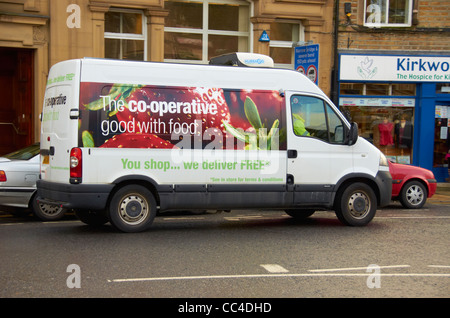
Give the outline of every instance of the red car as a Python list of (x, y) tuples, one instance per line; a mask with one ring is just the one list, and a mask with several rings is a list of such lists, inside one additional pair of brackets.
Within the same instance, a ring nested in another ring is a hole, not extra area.
[(403, 207), (413, 209), (421, 208), (425, 203), (427, 199), (431, 197), (435, 194), (437, 186), (437, 182), (432, 171), (423, 168), (410, 165), (389, 162), (389, 168), (392, 178), (392, 200), (399, 200)]

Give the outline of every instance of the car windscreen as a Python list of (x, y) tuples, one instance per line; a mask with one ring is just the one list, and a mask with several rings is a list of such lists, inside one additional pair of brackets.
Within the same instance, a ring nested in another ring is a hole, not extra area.
[(39, 143), (35, 143), (37, 144), (34, 144), (16, 151), (3, 156), (3, 157), (7, 158), (11, 160), (28, 160), (40, 153), (40, 147)]

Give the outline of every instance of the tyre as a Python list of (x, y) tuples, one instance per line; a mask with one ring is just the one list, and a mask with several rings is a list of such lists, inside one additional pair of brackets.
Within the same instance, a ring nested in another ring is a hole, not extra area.
[(312, 209), (291, 209), (289, 210), (285, 210), (286, 213), (290, 216), (296, 219), (304, 219), (314, 214), (316, 210)]
[(352, 226), (363, 226), (368, 224), (372, 220), (375, 215), (377, 207), (377, 201), (376, 196), (372, 188), (367, 184), (358, 182), (351, 184), (341, 192), (337, 194), (337, 203), (335, 207), (335, 211), (338, 218), (344, 224)]
[(109, 221), (107, 217), (103, 211), (78, 210), (77, 211), (76, 209), (75, 214), (80, 221), (88, 225), (95, 226), (99, 226), (103, 225)]
[(417, 209), (422, 208), (426, 201), (428, 193), (426, 188), (421, 182), (417, 181), (408, 181), (402, 188), (399, 199), (403, 207), (410, 209)]
[(108, 210), (109, 222), (118, 230), (124, 232), (139, 232), (147, 230), (151, 225), (156, 214), (156, 201), (152, 193), (146, 188), (140, 185), (128, 185), (121, 188), (116, 192), (112, 196)]
[(38, 218), (43, 221), (54, 221), (59, 220), (65, 215), (66, 211), (66, 209), (56, 205), (51, 205), (42, 203), (38, 203), (35, 196), (32, 199), (32, 211), (34, 215)]

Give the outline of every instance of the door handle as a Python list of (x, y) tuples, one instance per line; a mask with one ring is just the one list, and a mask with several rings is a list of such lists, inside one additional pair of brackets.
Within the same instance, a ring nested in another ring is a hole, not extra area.
[(287, 154), (288, 156), (288, 158), (297, 158), (297, 150), (290, 149)]

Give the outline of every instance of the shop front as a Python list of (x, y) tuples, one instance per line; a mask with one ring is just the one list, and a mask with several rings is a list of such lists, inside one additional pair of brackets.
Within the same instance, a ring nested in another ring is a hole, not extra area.
[(351, 53), (341, 53), (339, 69), (339, 105), (342, 111), (353, 121), (358, 123), (360, 135), (374, 144), (392, 161), (424, 167), (433, 171), (438, 182), (444, 182), (448, 177), (448, 157), (450, 141), (450, 55), (395, 55)]

